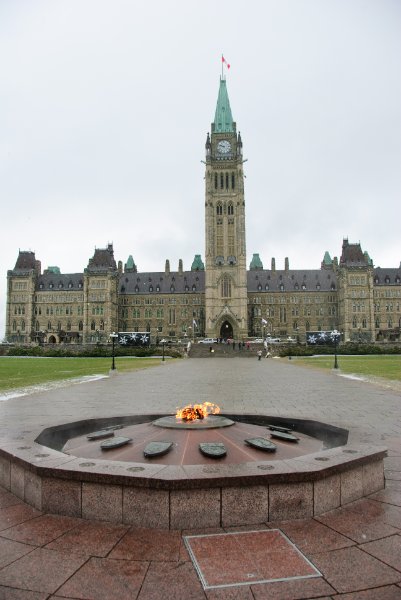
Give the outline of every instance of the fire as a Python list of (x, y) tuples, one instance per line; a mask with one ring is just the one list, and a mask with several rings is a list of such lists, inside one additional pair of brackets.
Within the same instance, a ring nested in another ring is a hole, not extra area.
[(190, 421), (198, 419), (202, 419), (206, 418), (210, 414), (216, 414), (220, 413), (220, 409), (217, 405), (210, 402), (206, 402), (202, 404), (187, 405), (182, 409), (177, 409), (176, 415), (176, 419), (181, 419), (185, 421)]

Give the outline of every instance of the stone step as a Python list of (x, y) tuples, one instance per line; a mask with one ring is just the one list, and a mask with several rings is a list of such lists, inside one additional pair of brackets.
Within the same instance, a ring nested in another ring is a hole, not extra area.
[(263, 357), (265, 352), (263, 344), (251, 344), (248, 350), (246, 346), (240, 350), (237, 343), (233, 349), (232, 344), (212, 344), (211, 346), (204, 344), (193, 343), (188, 355), (191, 358), (211, 358), (215, 357), (224, 358), (235, 358), (239, 357), (246, 358), (257, 358), (257, 352), (262, 349)]

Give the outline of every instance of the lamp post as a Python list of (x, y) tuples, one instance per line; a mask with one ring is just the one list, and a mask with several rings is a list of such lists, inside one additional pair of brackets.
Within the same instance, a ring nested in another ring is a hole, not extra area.
[(112, 341), (112, 365), (111, 370), (114, 371), (115, 369), (115, 341), (118, 337), (118, 334), (114, 332), (110, 334), (110, 337)]
[(165, 348), (166, 340), (163, 338), (160, 343), (162, 344), (162, 360), (164, 363), (165, 359)]
[(334, 343), (334, 350), (335, 356), (334, 365), (334, 369), (338, 369), (337, 352), (337, 347), (338, 341), (341, 335), (337, 330), (333, 330), (331, 333), (331, 337)]

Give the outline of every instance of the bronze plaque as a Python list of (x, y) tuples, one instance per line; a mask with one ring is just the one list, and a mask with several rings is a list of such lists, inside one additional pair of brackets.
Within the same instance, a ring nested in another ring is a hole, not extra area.
[(117, 436), (119, 437), (114, 437), (111, 439), (106, 440), (100, 444), (102, 450), (106, 450), (111, 449), (118, 448), (127, 444), (132, 441), (132, 438), (122, 437), (124, 436)]
[(225, 456), (227, 452), (226, 448), (222, 442), (210, 442), (208, 443), (200, 443), (199, 446), (201, 452), (205, 455), (212, 458), (220, 458)]
[(280, 426), (272, 425), (267, 425), (268, 429), (275, 431), (283, 432), (284, 433), (288, 433), (292, 432), (292, 429), (290, 428)]
[(251, 446), (256, 448), (262, 450), (269, 452), (273, 452), (276, 451), (277, 447), (274, 443), (267, 439), (262, 437), (256, 437), (258, 438), (245, 439), (245, 442)]
[(112, 437), (114, 436), (114, 431), (110, 430), (100, 430), (95, 432), (91, 433), (86, 436), (88, 440), (95, 440)]
[(286, 441), (294, 442), (298, 442), (299, 438), (290, 433), (288, 433), (277, 431), (271, 431), (271, 437), (279, 439)]
[(165, 455), (169, 452), (173, 445), (173, 442), (159, 441), (155, 441), (147, 444), (144, 450), (144, 457), (148, 458)]

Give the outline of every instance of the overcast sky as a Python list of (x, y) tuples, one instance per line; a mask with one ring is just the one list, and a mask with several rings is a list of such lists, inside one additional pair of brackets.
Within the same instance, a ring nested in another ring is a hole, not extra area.
[(181, 257), (188, 270), (195, 254), (204, 253), (204, 145), (216, 107), (222, 52), (231, 66), (226, 78), (232, 112), (243, 139), (246, 177), (247, 264), (257, 251), (267, 269), (273, 255), (279, 269), (288, 255), (291, 268), (318, 268), (326, 250), (339, 257), (343, 236), (360, 243), (379, 267), (398, 267), (401, 259), (400, 224), (401, 168), (401, 2), (397, 0), (239, 0), (148, 0), (0, 0), (0, 188), (1, 210), (0, 295), (0, 338), (5, 330), (6, 271), (14, 267), (19, 250), (34, 250), (43, 267), (58, 265), (63, 273), (82, 272), (95, 249), (113, 242), (116, 260), (126, 261), (131, 253), (140, 271), (163, 271), (166, 257), (175, 270)]

